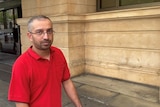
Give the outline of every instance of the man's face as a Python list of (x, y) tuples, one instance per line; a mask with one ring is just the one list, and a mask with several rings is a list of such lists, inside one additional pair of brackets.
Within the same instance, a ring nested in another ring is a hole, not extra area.
[(52, 24), (49, 20), (45, 19), (40, 19), (42, 20), (34, 20), (32, 24), (33, 28), (32, 27), (32, 31), (28, 32), (28, 37), (29, 35), (30, 40), (33, 44), (33, 48), (40, 50), (48, 50), (52, 44), (53, 40), (53, 31)]

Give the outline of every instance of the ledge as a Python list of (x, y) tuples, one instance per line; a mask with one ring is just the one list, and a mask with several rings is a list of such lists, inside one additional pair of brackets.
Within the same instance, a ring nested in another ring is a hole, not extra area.
[(92, 20), (106, 19), (110, 20), (117, 19), (122, 19), (135, 18), (139, 18), (154, 17), (160, 17), (160, 6), (155, 6), (153, 7), (138, 8), (130, 9), (117, 10), (111, 11), (99, 12), (87, 14), (84, 16), (86, 16), (85, 19), (87, 21), (91, 20), (94, 21)]

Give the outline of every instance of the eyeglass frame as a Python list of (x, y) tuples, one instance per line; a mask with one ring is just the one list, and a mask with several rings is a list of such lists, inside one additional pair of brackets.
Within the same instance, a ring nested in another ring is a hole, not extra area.
[(55, 31), (51, 28), (49, 30), (48, 28), (45, 32), (43, 29), (38, 29), (34, 32), (28, 31), (29, 33), (41, 36), (44, 36), (45, 34), (50, 35), (54, 35)]

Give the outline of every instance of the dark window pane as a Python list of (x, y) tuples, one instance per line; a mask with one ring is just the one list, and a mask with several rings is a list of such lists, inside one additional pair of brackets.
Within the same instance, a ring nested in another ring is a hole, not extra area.
[(149, 3), (156, 2), (160, 2), (160, 0), (120, 0), (119, 4), (120, 2), (119, 6), (123, 6), (132, 5), (140, 4)]
[(116, 0), (101, 0), (100, 6), (101, 5), (100, 7), (103, 9), (103, 8), (107, 8), (116, 7)]
[(139, 7), (152, 6), (156, 5), (160, 5), (160, 0), (97, 0), (97, 11), (111, 10), (120, 9), (130, 8)]

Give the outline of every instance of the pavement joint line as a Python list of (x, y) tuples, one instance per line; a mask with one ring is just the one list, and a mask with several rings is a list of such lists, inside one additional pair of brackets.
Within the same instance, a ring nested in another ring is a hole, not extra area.
[(64, 107), (69, 107), (70, 104), (71, 106), (72, 102), (69, 102), (65, 104)]
[(84, 96), (86, 95), (79, 95), (90, 100), (103, 104), (104, 104), (106, 103), (102, 101), (95, 98)]
[(12, 67), (13, 64), (6, 63), (4, 62), (0, 62), (0, 64), (2, 64), (7, 65)]
[(122, 94), (118, 93), (116, 94), (111, 97), (107, 99), (107, 102), (113, 101), (112, 100)]
[(0, 71), (11, 74), (11, 72), (1, 69), (0, 70)]

